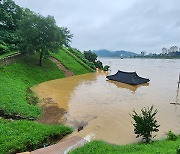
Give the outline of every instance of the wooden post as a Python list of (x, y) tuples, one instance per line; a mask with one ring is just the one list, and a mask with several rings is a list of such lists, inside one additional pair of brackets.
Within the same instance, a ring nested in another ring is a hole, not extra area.
[(180, 79), (180, 75), (179, 73), (179, 78), (178, 85), (178, 89), (179, 91)]
[(180, 105), (180, 103), (178, 103), (179, 95), (180, 82), (180, 73), (179, 75), (178, 88), (177, 90), (176, 101), (172, 103), (169, 104), (171, 104)]

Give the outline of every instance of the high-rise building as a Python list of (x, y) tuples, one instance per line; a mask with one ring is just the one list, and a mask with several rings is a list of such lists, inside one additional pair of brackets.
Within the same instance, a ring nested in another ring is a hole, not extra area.
[(171, 46), (169, 50), (170, 54), (172, 52), (177, 52), (178, 51), (178, 47), (177, 46), (173, 46), (172, 47)]
[(146, 54), (146, 52), (144, 51), (143, 52), (142, 50), (141, 55), (143, 58)]
[(164, 47), (163, 49), (162, 47), (162, 54), (168, 54), (168, 49)]

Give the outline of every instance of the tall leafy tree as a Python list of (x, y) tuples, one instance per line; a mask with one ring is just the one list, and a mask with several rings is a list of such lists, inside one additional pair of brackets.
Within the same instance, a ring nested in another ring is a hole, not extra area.
[(62, 33), (63, 42), (65, 43), (65, 46), (69, 47), (69, 43), (70, 43), (73, 36), (70, 32), (70, 30), (66, 27), (61, 27)]
[(23, 11), (22, 8), (15, 4), (14, 1), (10, 0), (1, 0), (0, 3), (0, 44), (1, 44), (0, 48), (0, 52), (5, 51), (6, 49), (6, 51), (15, 49), (16, 46), (19, 40), (19, 38), (16, 32), (18, 28), (18, 22), (21, 20)]
[(97, 55), (91, 51), (90, 50), (88, 51), (84, 51), (84, 55), (86, 59), (87, 59), (91, 62), (95, 63), (95, 62), (97, 59)]
[(22, 15), (22, 8), (15, 4), (15, 2), (11, 0), (0, 0), (0, 27), (5, 29), (6, 30), (17, 30), (18, 26), (18, 21), (21, 19)]
[(58, 51), (60, 47), (67, 44), (69, 38), (66, 39), (66, 35), (62, 29), (56, 25), (55, 19), (51, 16), (44, 17), (31, 11), (27, 9), (25, 11), (25, 16), (19, 24), (19, 34), (21, 37), (21, 43), (19, 44), (19, 48), (21, 52), (30, 54), (39, 53), (40, 59), (39, 57), (39, 61), (40, 67), (42, 64), (42, 60), (44, 56), (49, 54), (49, 51), (54, 52)]

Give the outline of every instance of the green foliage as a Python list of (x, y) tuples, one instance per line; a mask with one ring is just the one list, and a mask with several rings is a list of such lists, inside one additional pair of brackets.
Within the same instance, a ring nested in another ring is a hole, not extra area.
[(85, 58), (91, 62), (95, 63), (95, 62), (97, 59), (97, 55), (94, 53), (90, 51), (84, 51), (84, 54)]
[(69, 51), (75, 55), (77, 57), (83, 62), (87, 65), (93, 69), (97, 69), (96, 68), (93, 62), (88, 61), (85, 57), (84, 54), (82, 54), (79, 50), (69, 47), (68, 50)]
[(67, 46), (71, 40), (73, 35), (69, 33), (71, 32), (65, 27), (61, 27), (63, 28), (57, 26), (54, 17), (50, 16), (44, 17), (29, 10), (30, 9), (25, 9), (24, 12), (24, 16), (20, 22), (19, 23), (18, 34), (21, 38), (21, 40), (19, 44), (19, 48), (21, 52), (33, 54), (38, 52), (40, 56), (39, 62), (40, 66), (42, 64), (42, 60), (44, 56), (49, 55), (49, 51), (54, 52), (58, 52), (59, 48), (65, 45)]
[(1, 116), (10, 117), (32, 118), (37, 118), (41, 112), (40, 108), (37, 106), (31, 105), (27, 103), (26, 96), (26, 90), (36, 84), (42, 82), (59, 78), (64, 77), (63, 73), (54, 63), (47, 59), (45, 59), (45, 63), (43, 67), (41, 67), (36, 64), (37, 62), (37, 57), (33, 56), (33, 58), (28, 58), (28, 57), (21, 61), (15, 63), (11, 65), (1, 67), (0, 70), (0, 112)]
[(159, 131), (158, 128), (160, 125), (158, 125), (156, 120), (155, 119), (156, 113), (157, 115), (157, 110), (153, 111), (153, 106), (149, 107), (151, 108), (145, 108), (141, 109), (142, 115), (137, 113), (135, 110), (134, 110), (132, 115), (131, 115), (135, 122), (133, 125), (134, 125), (134, 130), (135, 134), (137, 134), (136, 138), (137, 137), (142, 137), (145, 142), (148, 143), (150, 142), (152, 137), (153, 137), (152, 134), (153, 132), (157, 132)]
[(17, 50), (16, 44), (19, 42), (19, 38), (17, 34), (18, 24), (22, 16), (22, 9), (11, 0), (1, 0), (0, 3), (0, 39), (0, 53), (9, 52), (13, 50)]
[(66, 52), (69, 52), (65, 50), (67, 49), (62, 49), (57, 53), (51, 53), (51, 55), (60, 61), (64, 66), (75, 74), (77, 75), (82, 74), (89, 73), (90, 71), (82, 65), (73, 57), (69, 54)]
[(109, 65), (105, 65), (103, 68), (104, 71), (108, 71), (110, 67)]
[(0, 56), (2, 54), (10, 51), (8, 46), (4, 43), (3, 43), (1, 44), (0, 45)]
[(0, 13), (1, 11), (0, 16), (0, 27), (6, 30), (17, 30), (18, 26), (18, 23), (22, 16), (22, 11), (23, 11), (18, 5), (17, 6), (13, 0), (1, 0), (0, 3)]
[[(57, 26), (55, 21), (54, 17), (50, 16), (44, 17), (40, 15), (30, 11), (28, 11), (28, 12), (24, 18), (21, 21), (19, 25), (19, 28), (18, 33), (20, 37), (21, 35), (21, 41), (19, 45), (19, 48), (21, 52), (25, 53), (29, 53), (33, 54), (38, 52), (40, 55), (40, 59), (39, 63), (41, 66), (42, 62), (42, 59), (44, 56), (49, 54), (49, 51), (53, 52), (57, 52), (61, 46), (67, 43), (66, 40), (66, 34), (64, 34), (61, 28)], [(63, 30), (66, 32), (68, 31)]]
[(103, 65), (101, 61), (100, 62), (99, 60), (95, 62), (95, 64), (96, 68), (103, 69)]
[(61, 42), (65, 42), (63, 44), (68, 47), (70, 42), (71, 42), (71, 40), (73, 36), (70, 32), (70, 29), (69, 31), (67, 27), (61, 27), (62, 35), (62, 37), (63, 41)]
[(168, 139), (173, 141), (177, 140), (178, 137), (171, 131), (167, 131), (169, 132), (166, 134)]
[(180, 146), (179, 146), (176, 151), (177, 154), (180, 154)]
[(52, 140), (56, 140), (60, 139), (64, 136), (72, 132), (72, 129), (68, 127), (60, 125), (45, 125), (34, 122), (28, 121), (27, 120), (13, 121), (0, 119), (0, 136), (1, 134), (0, 141), (0, 153), (2, 154), (9, 153), (24, 152), (22, 151), (34, 150), (38, 148), (41, 148), (45, 144), (49, 145), (52, 141)]

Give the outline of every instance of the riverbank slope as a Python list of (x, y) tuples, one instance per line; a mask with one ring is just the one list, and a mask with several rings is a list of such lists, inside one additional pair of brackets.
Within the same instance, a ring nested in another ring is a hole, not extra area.
[[(0, 142), (1, 143), (0, 148), (0, 153), (11, 153), (20, 152), (28, 150), (33, 150), (41, 147), (44, 145), (54, 143), (52, 140), (56, 140), (62, 138), (63, 136), (72, 132), (71, 128), (63, 126), (45, 125), (32, 121), (33, 120), (38, 119), (41, 113), (41, 110), (38, 105), (38, 100), (36, 96), (31, 92), (30, 87), (36, 84), (46, 81), (65, 77), (64, 72), (58, 68), (58, 66), (47, 57), (43, 59), (43, 65), (41, 68), (38, 64), (38, 55), (33, 56), (31, 55), (10, 65), (0, 67), (0, 118), (1, 116), (0, 123), (1, 127), (0, 128), (1, 135)], [(82, 68), (78, 66), (82, 64), (77, 63), (79, 64), (75, 65), (77, 70), (79, 69), (77, 74), (81, 74), (91, 72), (85, 68), (86, 72), (81, 72)], [(72, 60), (70, 62), (72, 66), (76, 61)], [(67, 69), (67, 64), (69, 61), (68, 61), (63, 64)]]

